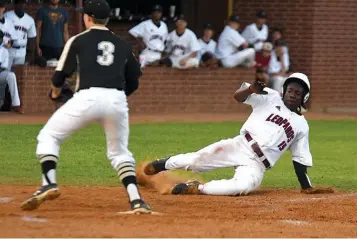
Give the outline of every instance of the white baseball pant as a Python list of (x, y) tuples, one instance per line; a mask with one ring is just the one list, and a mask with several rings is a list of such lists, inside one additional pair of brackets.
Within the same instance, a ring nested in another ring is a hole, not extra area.
[(25, 62), (26, 57), (25, 56), (23, 57), (15, 57), (10, 55), (9, 58), (8, 70), (10, 71), (13, 65), (24, 65), (25, 63)]
[(16, 76), (14, 72), (10, 72), (10, 71), (5, 70), (1, 72), (0, 73), (0, 81), (5, 81), (7, 84), (9, 88), (10, 94), (11, 96), (12, 106), (20, 106), (20, 101), (18, 89), (17, 84)]
[(180, 65), (180, 60), (186, 57), (187, 56), (183, 56), (177, 57), (171, 56), (170, 59), (172, 62), (172, 66), (173, 68), (184, 69), (197, 68), (199, 65), (199, 61), (201, 61), (197, 58), (191, 58), (187, 61), (185, 65)]
[(248, 66), (254, 62), (255, 58), (255, 50), (252, 48), (248, 48), (241, 51), (239, 51), (233, 54), (223, 58), (221, 60), (222, 65), (226, 68), (233, 68), (240, 65), (244, 66)]
[(272, 89), (276, 90), (278, 92), (282, 95), (283, 93), (283, 86), (287, 78), (288, 77), (278, 76), (271, 76), (270, 80), (271, 82)]
[(165, 169), (181, 169), (190, 170), (195, 173), (200, 172), (205, 172), (220, 168), (233, 167), (235, 168), (234, 176), (230, 179), (218, 180), (214, 180), (204, 184), (202, 189), (200, 189), (201, 194), (218, 195), (245, 195), (259, 187), (263, 179), (266, 168), (264, 166), (259, 160), (250, 147), (244, 136), (240, 135), (232, 139), (221, 140), (221, 141), (214, 143), (196, 152), (176, 155), (169, 158), (165, 165)]
[(119, 91), (115, 89), (97, 88), (89, 88), (91, 89), (81, 90), (73, 95), (74, 96), (55, 112), (40, 132), (37, 138), (38, 142), (36, 154), (39, 158), (44, 155), (50, 155), (59, 156), (60, 144), (69, 136), (89, 123), (94, 121), (99, 123), (104, 129), (106, 135), (107, 147), (107, 156), (113, 168), (117, 170), (118, 165), (124, 162), (130, 162), (135, 163), (132, 153), (128, 149), (129, 126), (127, 98), (124, 91)]
[(146, 48), (146, 49), (143, 50), (139, 56), (139, 61), (141, 65), (142, 68), (152, 63), (161, 59), (161, 53), (159, 52), (152, 51)]

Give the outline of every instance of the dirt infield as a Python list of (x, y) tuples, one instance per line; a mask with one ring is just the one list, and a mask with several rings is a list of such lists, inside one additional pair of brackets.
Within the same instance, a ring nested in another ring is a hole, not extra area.
[[(213, 122), (236, 121), (243, 121), (248, 118), (249, 114), (235, 114), (177, 114), (143, 115), (130, 115), (130, 123), (153, 123), (176, 122)], [(13, 113), (0, 112), (0, 124), (45, 124), (51, 115), (49, 114), (25, 114), (21, 115)], [(307, 119), (329, 120), (350, 119), (357, 119), (357, 113), (343, 114), (337, 114), (311, 113), (307, 112), (309, 113), (304, 114)]]
[(19, 203), (37, 188), (32, 186), (0, 186), (0, 237), (7, 237), (152, 237), (357, 237), (356, 226), (357, 221), (356, 216), (357, 193), (351, 194), (338, 193), (326, 195), (302, 195), (297, 191), (267, 190), (259, 191), (249, 196), (239, 197), (185, 196), (161, 195), (152, 190), (146, 189), (141, 190), (144, 197), (156, 211), (164, 214), (159, 216), (141, 215), (120, 215), (116, 212), (128, 210), (128, 201), (123, 187), (62, 187), (62, 196), (55, 201), (45, 202), (39, 210), (31, 212), (20, 211)]

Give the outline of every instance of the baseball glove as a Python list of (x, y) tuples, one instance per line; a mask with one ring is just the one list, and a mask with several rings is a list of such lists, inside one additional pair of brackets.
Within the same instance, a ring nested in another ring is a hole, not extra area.
[(56, 98), (52, 98), (52, 90), (51, 88), (48, 94), (49, 98), (57, 104), (63, 105), (65, 103), (70, 99), (72, 98), (74, 94), (71, 88), (70, 88), (68, 83), (66, 82), (61, 88), (61, 92), (59, 96)]
[(301, 193), (308, 194), (319, 194), (334, 193), (334, 189), (329, 187), (313, 187), (315, 188), (301, 189)]

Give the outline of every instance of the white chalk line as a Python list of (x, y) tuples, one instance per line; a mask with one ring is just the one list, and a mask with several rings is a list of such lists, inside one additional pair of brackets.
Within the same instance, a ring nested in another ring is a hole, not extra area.
[(299, 220), (287, 219), (283, 219), (278, 221), (289, 224), (297, 225), (301, 226), (303, 225), (307, 225), (311, 224), (310, 222), (306, 221)]
[(352, 194), (347, 194), (337, 195), (321, 197), (306, 198), (302, 198), (294, 199), (284, 200), (284, 202), (302, 202), (311, 201), (324, 200), (335, 199), (344, 198), (357, 197), (357, 193), (350, 193)]
[(14, 199), (10, 197), (0, 197), (0, 203), (8, 203)]
[(30, 216), (25, 215), (25, 217), (24, 215), (21, 219), (24, 221), (29, 222), (39, 222), (41, 223), (46, 222), (49, 220), (45, 218), (42, 218)]

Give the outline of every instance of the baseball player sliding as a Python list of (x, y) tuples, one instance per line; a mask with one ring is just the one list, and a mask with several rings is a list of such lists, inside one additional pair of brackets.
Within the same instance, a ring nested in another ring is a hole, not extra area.
[(76, 10), (83, 13), (83, 20), (87, 30), (69, 39), (65, 46), (52, 79), (52, 88), (49, 94), (50, 98), (55, 101), (60, 100), (63, 96), (62, 87), (67, 77), (71, 76), (76, 69), (78, 69), (76, 93), (61, 107), (56, 111), (46, 124), (37, 137), (38, 143), (36, 153), (40, 161), (42, 170), (42, 187), (21, 204), (23, 210), (33, 210), (39, 207), (42, 202), (60, 197), (60, 192), (56, 182), (56, 168), (59, 156), (60, 144), (68, 137), (76, 131), (93, 121), (99, 122), (105, 130), (107, 142), (107, 156), (112, 166), (116, 171), (127, 192), (133, 213), (151, 213), (151, 209), (142, 199), (137, 187), (135, 168), (135, 161), (132, 154), (128, 148), (129, 126), (127, 96), (133, 93), (138, 87), (138, 79), (141, 75), (140, 66), (133, 54), (130, 45), (123, 41), (112, 33), (109, 29), (105, 27), (109, 19), (110, 13), (110, 8), (106, 0), (87, 0), (82, 8)]
[(159, 5), (155, 5), (152, 10), (152, 19), (147, 20), (141, 23), (129, 30), (130, 34), (137, 39), (144, 50), (140, 53), (139, 60), (142, 68), (150, 64), (157, 62), (161, 59), (161, 55), (165, 48), (165, 43), (168, 33), (168, 29), (166, 23), (160, 20), (162, 16), (163, 8)]
[(307, 122), (300, 112), (300, 108), (305, 104), (309, 97), (310, 85), (308, 77), (301, 73), (295, 73), (289, 76), (284, 85), (283, 99), (276, 91), (266, 88), (262, 80), (263, 74), (257, 72), (257, 79), (251, 84), (245, 83), (235, 92), (234, 97), (237, 101), (250, 105), (253, 111), (241, 129), (240, 134), (234, 138), (222, 140), (195, 152), (177, 155), (154, 161), (145, 166), (144, 171), (147, 175), (153, 175), (165, 170), (182, 169), (194, 172), (205, 172), (219, 168), (234, 167), (235, 171), (234, 176), (227, 180), (215, 180), (202, 184), (195, 180), (191, 180), (186, 183), (180, 183), (173, 187), (172, 194), (198, 194), (221, 195), (245, 195), (256, 189), (262, 182), (265, 171), (271, 169), (286, 150), (291, 150), (293, 163), (303, 193), (310, 193), (333, 192), (332, 188), (313, 188), (307, 174), (307, 168), (313, 166), (309, 145), (309, 127)]
[[(14, 10), (6, 12), (4, 17), (8, 19), (13, 23), (15, 29), (18, 36), (18, 40), (9, 49), (10, 60), (9, 58), (9, 68), (10, 70), (12, 65), (24, 65), (26, 56), (26, 50), (28, 38), (33, 39), (36, 37), (36, 29), (34, 20), (31, 16), (24, 12), (24, 7), (28, 0), (14, 0), (15, 7), (14, 5)], [(34, 40), (31, 49), (34, 54), (35, 51), (35, 44)]]

